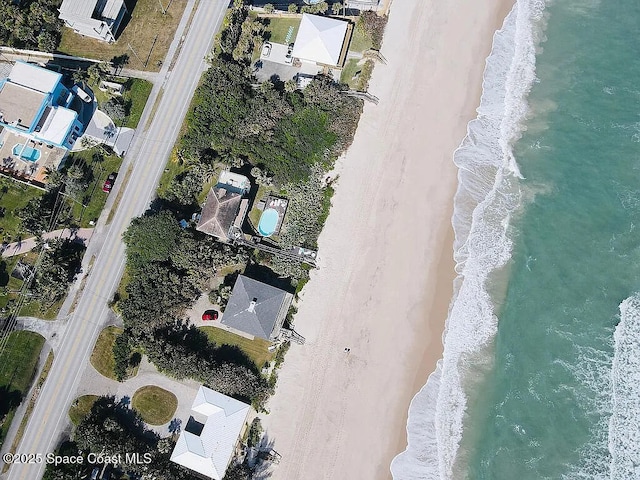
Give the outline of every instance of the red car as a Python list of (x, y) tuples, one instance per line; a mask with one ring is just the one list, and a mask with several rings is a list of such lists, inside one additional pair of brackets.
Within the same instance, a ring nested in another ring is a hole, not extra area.
[(107, 193), (109, 193), (112, 189), (117, 175), (114, 171), (113, 173), (109, 174), (103, 185), (102, 190)]
[(214, 321), (218, 319), (218, 312), (215, 310), (206, 310), (202, 315), (202, 320), (205, 321)]

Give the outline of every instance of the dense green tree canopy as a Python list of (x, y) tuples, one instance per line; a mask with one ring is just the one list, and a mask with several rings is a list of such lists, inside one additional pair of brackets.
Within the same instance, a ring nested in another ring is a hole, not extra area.
[(127, 249), (127, 264), (137, 270), (151, 262), (161, 262), (169, 259), (169, 254), (175, 246), (177, 238), (180, 234), (180, 226), (171, 212), (165, 210), (158, 212), (151, 212), (143, 216), (133, 219), (128, 229), (122, 236)]

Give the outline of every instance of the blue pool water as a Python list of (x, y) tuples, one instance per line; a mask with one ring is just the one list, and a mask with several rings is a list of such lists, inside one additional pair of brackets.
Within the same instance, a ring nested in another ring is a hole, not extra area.
[[(28, 146), (24, 147), (24, 150), (22, 144), (16, 144), (13, 148), (13, 155), (18, 156), (19, 154), (21, 158), (33, 162), (39, 159), (41, 154), (39, 150), (33, 148)], [(22, 155), (21, 153), (22, 150)]]
[(279, 214), (275, 209), (269, 208), (264, 211), (260, 218), (258, 228), (260, 234), (267, 237), (271, 235), (275, 232), (278, 222), (279, 218)]

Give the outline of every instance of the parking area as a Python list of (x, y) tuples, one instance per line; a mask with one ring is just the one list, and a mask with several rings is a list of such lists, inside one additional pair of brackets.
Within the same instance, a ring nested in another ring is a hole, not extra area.
[(292, 45), (291, 46), (283, 44), (270, 42), (265, 42), (262, 47), (260, 58), (263, 61), (267, 61), (284, 65), (292, 65), (293, 59), (291, 55)]

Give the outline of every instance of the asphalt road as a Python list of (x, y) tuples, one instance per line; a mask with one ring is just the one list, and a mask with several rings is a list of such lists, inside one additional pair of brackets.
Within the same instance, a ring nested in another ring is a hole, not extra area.
[[(68, 408), (74, 399), (84, 366), (87, 362), (102, 325), (108, 313), (107, 301), (111, 298), (123, 273), (125, 254), (121, 236), (132, 218), (142, 213), (148, 208), (195, 89), (205, 66), (204, 58), (210, 51), (215, 33), (219, 28), (228, 3), (220, 0), (202, 0), (186, 35), (176, 63), (167, 79), (155, 113), (146, 131), (137, 135), (129, 155), (133, 156), (133, 169), (110, 225), (95, 233), (91, 244), (100, 245), (85, 287), (55, 357), (51, 370), (40, 394), (17, 452), (19, 454), (45, 454), (55, 450), (63, 430), (68, 426)], [(12, 464), (7, 478), (14, 480), (35, 480), (41, 478), (46, 464), (37, 462), (30, 464)], [(114, 189), (112, 195), (119, 193)]]

